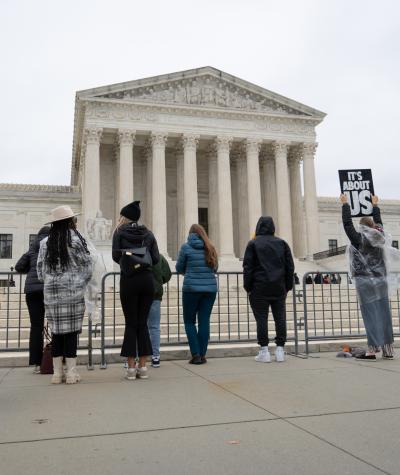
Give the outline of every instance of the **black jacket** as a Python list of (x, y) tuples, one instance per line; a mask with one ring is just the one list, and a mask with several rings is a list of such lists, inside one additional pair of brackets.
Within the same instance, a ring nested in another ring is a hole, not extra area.
[(37, 271), (37, 260), (40, 247), (40, 241), (47, 237), (49, 228), (47, 230), (38, 234), (37, 238), (33, 242), (30, 247), (28, 251), (19, 259), (15, 266), (16, 271), (23, 274), (27, 274), (24, 290), (26, 294), (31, 293), (43, 291), (43, 283), (38, 280)]
[(243, 262), (244, 282), (244, 287), (247, 292), (258, 291), (262, 292), (266, 296), (275, 299), (284, 298), (293, 287), (294, 264), (290, 248), (284, 240), (274, 236), (275, 228), (274, 223), (271, 217), (261, 217), (257, 223), (255, 239), (249, 242), (246, 249)]
[[(386, 268), (384, 260), (384, 252), (382, 248), (373, 246), (365, 239), (361, 233), (357, 232), (353, 224), (351, 214), (351, 209), (349, 204), (345, 203), (342, 207), (342, 219), (345, 232), (351, 243), (360, 253), (353, 253), (353, 260), (351, 264), (352, 270), (352, 276), (369, 276), (373, 275), (379, 277), (386, 275)], [(373, 219), (376, 225), (383, 226), (379, 206), (373, 206)], [(369, 263), (368, 268), (366, 268), (365, 261)], [(359, 255), (366, 256), (366, 259), (361, 258)]]
[(115, 262), (119, 263), (122, 256), (121, 250), (124, 250), (141, 247), (147, 247), (150, 253), (154, 266), (159, 262), (160, 258), (159, 252), (156, 240), (153, 234), (145, 226), (134, 223), (132, 224), (125, 224), (115, 231), (113, 236), (112, 251), (112, 257)]

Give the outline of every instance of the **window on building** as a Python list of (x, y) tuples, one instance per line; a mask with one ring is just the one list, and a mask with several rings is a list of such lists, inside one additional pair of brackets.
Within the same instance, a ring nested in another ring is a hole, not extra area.
[(198, 212), (199, 224), (203, 226), (207, 233), (208, 235), (208, 208), (198, 208)]
[(336, 251), (338, 247), (338, 241), (335, 239), (329, 239), (328, 242), (328, 247), (330, 252)]
[(36, 239), (37, 235), (37, 234), (29, 234), (29, 248)]
[(392, 246), (397, 249), (399, 249), (399, 241), (397, 240), (393, 240), (392, 242)]
[(0, 234), (0, 259), (11, 259), (12, 257), (12, 234)]

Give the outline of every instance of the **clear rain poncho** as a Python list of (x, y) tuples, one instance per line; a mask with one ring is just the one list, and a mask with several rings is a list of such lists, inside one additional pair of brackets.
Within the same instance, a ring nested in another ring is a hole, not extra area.
[(392, 247), (392, 240), (390, 234), (386, 232), (381, 228), (371, 228), (360, 224), (359, 231), (361, 238), (361, 242), (358, 248), (352, 245), (347, 246), (347, 255), (351, 276), (355, 283), (358, 295), (359, 301), (361, 305), (367, 304), (387, 298), (395, 294), (399, 287), (400, 265), (400, 251)]
[(86, 287), (85, 294), (85, 300), (86, 310), (90, 320), (95, 324), (100, 322), (101, 318), (101, 284), (103, 275), (107, 272), (103, 256), (87, 238), (86, 239), (87, 244), (91, 257), (93, 266), (93, 270), (91, 278)]

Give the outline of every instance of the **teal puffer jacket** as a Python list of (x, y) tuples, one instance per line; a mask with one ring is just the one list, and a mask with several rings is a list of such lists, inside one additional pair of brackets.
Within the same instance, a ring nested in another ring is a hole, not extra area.
[(209, 267), (206, 262), (204, 244), (203, 240), (196, 234), (189, 234), (187, 242), (183, 244), (180, 250), (176, 265), (176, 271), (181, 274), (185, 274), (182, 291), (185, 292), (217, 292), (217, 281), (215, 275), (216, 270)]

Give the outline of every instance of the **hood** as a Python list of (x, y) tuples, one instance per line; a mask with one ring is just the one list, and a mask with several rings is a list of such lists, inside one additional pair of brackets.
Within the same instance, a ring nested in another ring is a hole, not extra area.
[(188, 237), (188, 241), (187, 241), (190, 246), (195, 249), (204, 249), (204, 243), (202, 239), (196, 234), (195, 233), (191, 233)]
[(129, 237), (139, 238), (143, 238), (143, 239), (147, 236), (149, 232), (145, 225), (129, 224), (124, 224), (118, 230), (121, 235), (125, 237), (129, 240)]
[(32, 247), (36, 253), (37, 252), (38, 252), (40, 248), (40, 242), (44, 239), (49, 236), (50, 228), (51, 230), (50, 226), (44, 226), (39, 230), (36, 238), (33, 242)]
[(256, 227), (256, 236), (261, 235), (274, 235), (275, 231), (275, 226), (272, 217), (268, 216), (264, 216), (259, 219), (259, 220)]

